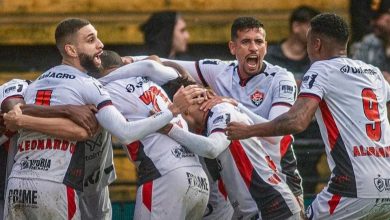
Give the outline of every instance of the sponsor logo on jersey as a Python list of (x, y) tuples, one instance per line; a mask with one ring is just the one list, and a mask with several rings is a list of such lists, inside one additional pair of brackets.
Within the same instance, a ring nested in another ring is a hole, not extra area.
[(76, 77), (75, 75), (64, 73), (48, 72), (49, 73), (45, 73), (41, 75), (38, 79), (39, 80), (47, 78), (51, 78), (66, 79), (75, 79)]
[(258, 90), (256, 90), (250, 97), (251, 100), (254, 105), (259, 106), (263, 101), (264, 97), (264, 93), (263, 93)]
[(200, 191), (205, 192), (209, 191), (208, 182), (207, 178), (203, 177), (197, 176), (188, 172), (186, 172), (188, 183), (190, 187), (193, 187), (200, 190)]
[(377, 157), (390, 157), (390, 146), (382, 147), (374, 147), (354, 146), (353, 149), (353, 153), (354, 157), (368, 156)]
[(127, 87), (126, 88), (127, 92), (132, 93), (136, 90), (135, 89), (134, 85), (130, 84), (129, 84), (125, 86)]
[(374, 178), (374, 183), (379, 192), (386, 191), (390, 191), (390, 178), (384, 178), (379, 175), (378, 176), (377, 178)]
[(374, 75), (379, 74), (374, 70), (376, 69), (369, 68), (355, 67), (347, 65), (344, 65), (344, 66), (340, 68), (340, 72), (345, 73), (362, 74)]
[(179, 158), (189, 157), (193, 157), (196, 155), (187, 149), (181, 146), (178, 147), (174, 148), (171, 150), (171, 154), (172, 153), (174, 157)]
[(8, 196), (8, 200), (9, 204), (17, 204), (30, 205), (34, 206), (38, 204), (37, 203), (38, 194), (36, 190), (18, 189), (10, 189), (9, 192)]
[(224, 120), (224, 116), (222, 115), (221, 115), (217, 117), (213, 120), (213, 122), (211, 123), (216, 124), (221, 122)]
[(314, 74), (304, 76), (303, 81), (303, 83), (307, 85), (310, 90), (313, 86), (316, 79), (318, 75), (317, 73), (312, 73)]
[(44, 158), (31, 160), (30, 161), (29, 157), (24, 158), (26, 159), (21, 160), (20, 165), (21, 163), (21, 170), (27, 169), (34, 170), (41, 170), (46, 171), (50, 169), (51, 165), (51, 160), (49, 159)]
[(42, 150), (58, 150), (65, 151), (69, 150), (70, 153), (73, 154), (75, 150), (75, 142), (70, 142), (66, 140), (52, 139), (39, 139), (37, 140), (26, 140), (19, 144), (18, 147), (18, 152), (24, 152)]
[(16, 86), (11, 86), (7, 88), (4, 90), (5, 95), (6, 94), (16, 90)]

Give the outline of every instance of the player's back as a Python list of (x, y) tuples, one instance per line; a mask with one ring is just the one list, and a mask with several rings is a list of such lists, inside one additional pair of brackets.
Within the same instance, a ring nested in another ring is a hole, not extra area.
[(390, 172), (388, 168), (390, 164), (390, 128), (387, 116), (387, 103), (390, 99), (390, 90), (389, 85), (384, 79), (379, 69), (360, 61), (347, 58), (334, 58), (329, 60), (314, 62), (304, 77), (300, 96), (311, 95), (320, 101), (316, 115), (325, 144), (328, 157), (328, 162), (332, 171), (329, 191), (349, 197), (371, 198), (390, 197)]
[[(294, 196), (285, 182), (279, 176), (276, 166), (269, 155), (267, 154), (257, 137), (241, 140), (233, 140), (227, 149), (216, 158), (221, 167), (220, 172), (226, 188), (230, 201), (236, 201), (240, 211), (245, 219), (256, 213), (260, 212), (263, 219), (284, 219), (300, 211), (299, 206)], [(222, 132), (230, 121), (235, 121), (249, 124), (253, 123), (248, 116), (242, 113), (232, 105), (226, 103), (222, 103), (215, 106), (210, 110), (207, 122), (207, 135), (217, 132)], [(273, 208), (273, 204), (279, 204)]]
[[(159, 133), (153, 133), (137, 141), (132, 143), (127, 146), (127, 151), (131, 160), (135, 162), (137, 166), (139, 175), (139, 183), (141, 184), (159, 177), (176, 168), (188, 166), (201, 166), (197, 156), (175, 141), (167, 136)], [(105, 86), (112, 98), (114, 104), (120, 112), (124, 115), (127, 120), (134, 121), (150, 117), (151, 111), (158, 112), (167, 108), (170, 101), (168, 97), (161, 87), (145, 78), (140, 77), (114, 81), (109, 83)], [(187, 124), (179, 115), (171, 121), (184, 129), (188, 129)]]

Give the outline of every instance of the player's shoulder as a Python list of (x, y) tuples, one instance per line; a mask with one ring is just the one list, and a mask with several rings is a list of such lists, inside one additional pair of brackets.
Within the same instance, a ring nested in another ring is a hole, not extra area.
[(212, 107), (210, 110), (211, 111), (213, 115), (211, 116), (225, 113), (232, 113), (237, 111), (238, 113), (238, 108), (233, 105), (232, 104), (223, 102), (224, 103), (220, 103)]
[(55, 66), (49, 69), (39, 76), (36, 81), (45, 80), (58, 79), (73, 80), (73, 81), (82, 79), (83, 77), (84, 79), (83, 75), (86, 75), (79, 70), (74, 67), (67, 65), (57, 65), (59, 66)]
[(232, 61), (228, 61), (217, 59), (201, 59), (203, 60), (199, 60), (198, 63), (203, 66), (213, 67), (214, 68), (220, 68), (221, 70), (229, 68), (235, 68), (238, 64), (236, 60)]
[(143, 86), (147, 83), (153, 83), (146, 77), (130, 77), (128, 78), (115, 80), (110, 82), (104, 86), (108, 89), (107, 90), (115, 89), (119, 87), (123, 87), (128, 91), (126, 92), (132, 93), (138, 90), (139, 89), (143, 88)]
[(21, 95), (23, 96), (28, 86), (31, 82), (32, 81), (20, 79), (13, 79), (5, 83), (0, 87), (1, 95), (4, 98), (15, 95)]
[(294, 81), (295, 83), (294, 75), (289, 71), (287, 69), (277, 65), (272, 64), (264, 60), (263, 62), (266, 66), (264, 72), (267, 76), (271, 76), (275, 79), (273, 80), (287, 80)]

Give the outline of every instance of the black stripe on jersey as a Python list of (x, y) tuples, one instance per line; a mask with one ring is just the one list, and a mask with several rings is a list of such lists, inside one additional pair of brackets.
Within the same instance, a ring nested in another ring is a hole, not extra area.
[(83, 185), (85, 173), (85, 148), (89, 146), (87, 146), (85, 141), (81, 141), (76, 143), (76, 145), (75, 150), (73, 154), (64, 178), (63, 183), (68, 186), (78, 191), (83, 192)]
[(307, 98), (311, 98), (315, 99), (319, 102), (321, 102), (322, 98), (319, 96), (315, 94), (311, 93), (300, 93), (298, 96), (298, 98), (303, 97)]
[(113, 105), (111, 100), (106, 100), (102, 102), (97, 105), (97, 109), (99, 110), (107, 106), (112, 105)]
[(196, 61), (195, 64), (196, 69), (198, 76), (201, 81), (203, 85), (203, 86), (208, 87), (208, 85), (202, 74), (201, 69), (200, 71), (199, 61)]
[(138, 153), (136, 158), (140, 163), (138, 167), (138, 183), (137, 181), (138, 186), (140, 186), (145, 183), (156, 179), (160, 177), (161, 177), (161, 175), (151, 159), (147, 156), (144, 150), (144, 146), (140, 140), (139, 142), (139, 146)]
[(280, 192), (276, 190), (273, 186), (269, 184), (260, 177), (255, 170), (252, 173), (252, 178), (249, 190), (250, 193), (254, 199), (260, 211), (262, 219), (266, 220), (267, 219), (286, 219), (293, 215), (293, 214), (287, 204)]
[(211, 134), (216, 132), (220, 132), (224, 133), (225, 131), (225, 129), (221, 128), (217, 128), (213, 129), (210, 133)]
[(328, 192), (335, 194), (338, 194), (344, 197), (349, 197), (356, 198), (357, 196), (356, 180), (354, 175), (352, 163), (349, 157), (344, 143), (342, 139), (340, 133), (336, 140), (333, 150), (331, 151), (331, 155), (335, 163), (335, 166), (332, 172), (335, 177), (331, 178), (331, 182), (329, 185)]
[(272, 107), (275, 106), (283, 106), (292, 107), (292, 104), (284, 102), (275, 102), (277, 103), (273, 103), (272, 106)]
[(294, 195), (297, 196), (302, 195), (303, 191), (301, 185), (302, 179), (297, 171), (297, 162), (294, 153), (292, 149), (292, 145), (290, 144), (287, 151), (286, 151), (285, 155), (282, 155), (281, 161), (281, 165), (282, 173), (286, 175), (286, 182), (288, 186)]

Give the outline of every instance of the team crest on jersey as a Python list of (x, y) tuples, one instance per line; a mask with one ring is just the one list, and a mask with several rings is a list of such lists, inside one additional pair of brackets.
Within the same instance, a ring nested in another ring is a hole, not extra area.
[(382, 178), (379, 174), (377, 178), (374, 178), (374, 183), (379, 192), (381, 192), (385, 190), (386, 191), (390, 191), (390, 179)]
[(258, 90), (256, 90), (250, 97), (253, 104), (256, 104), (254, 105), (259, 106), (263, 101), (264, 97), (264, 93), (263, 93)]

